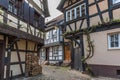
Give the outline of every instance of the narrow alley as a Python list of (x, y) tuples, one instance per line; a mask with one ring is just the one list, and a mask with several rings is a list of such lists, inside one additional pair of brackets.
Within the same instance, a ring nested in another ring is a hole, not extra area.
[(48, 66), (44, 65), (43, 68), (43, 74), (36, 76), (28, 78), (20, 78), (18, 79), (18, 78), (14, 80), (119, 80), (120, 79), (108, 78), (103, 77), (91, 78), (90, 76), (83, 74), (80, 73), (80, 72), (73, 70), (72, 70), (68, 67), (64, 67), (52, 66)]

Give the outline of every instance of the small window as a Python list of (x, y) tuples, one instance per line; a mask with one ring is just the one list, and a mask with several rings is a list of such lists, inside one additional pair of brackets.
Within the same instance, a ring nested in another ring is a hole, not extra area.
[(12, 12), (13, 12), (13, 4), (11, 3), (9, 3), (8, 8), (9, 11)]
[(120, 3), (120, 0), (112, 0), (113, 1), (113, 5), (114, 4)]
[(66, 21), (70, 21), (70, 11), (67, 11), (66, 14)]
[(76, 9), (76, 16), (77, 18), (80, 17), (80, 9), (79, 5)]
[(85, 16), (86, 14), (86, 10), (85, 12), (86, 8), (85, 10), (85, 4), (82, 4), (81, 7), (81, 16)]
[(73, 8), (72, 13), (72, 20), (75, 19), (75, 10)]
[(17, 15), (17, 8), (15, 6), (14, 10), (14, 14)]
[(109, 49), (113, 49), (120, 48), (120, 34), (111, 34), (113, 35), (108, 35), (109, 48)]
[(80, 5), (74, 8), (72, 8), (72, 9), (67, 11), (66, 14), (66, 21), (68, 21), (76, 19), (80, 17), (84, 17), (86, 14), (86, 5), (84, 4), (80, 4)]

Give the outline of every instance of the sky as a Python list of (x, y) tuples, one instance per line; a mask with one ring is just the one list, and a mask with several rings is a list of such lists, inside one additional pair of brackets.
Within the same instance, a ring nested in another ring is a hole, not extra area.
[(47, 22), (58, 16), (62, 14), (59, 10), (56, 9), (59, 4), (61, 0), (48, 0), (48, 5), (50, 13), (50, 17), (48, 17), (46, 18), (46, 22)]

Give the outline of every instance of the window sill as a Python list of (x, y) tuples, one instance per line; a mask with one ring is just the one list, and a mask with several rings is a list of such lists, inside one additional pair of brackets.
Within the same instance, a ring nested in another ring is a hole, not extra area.
[(108, 50), (120, 50), (120, 48), (108, 48)]

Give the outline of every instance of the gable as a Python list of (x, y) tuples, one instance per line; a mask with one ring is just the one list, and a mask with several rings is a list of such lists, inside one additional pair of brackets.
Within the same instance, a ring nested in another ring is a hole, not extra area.
[(61, 1), (58, 7), (56, 8), (59, 10), (63, 12), (64, 10), (65, 9), (70, 6), (80, 1), (84, 1), (82, 0), (61, 0)]

